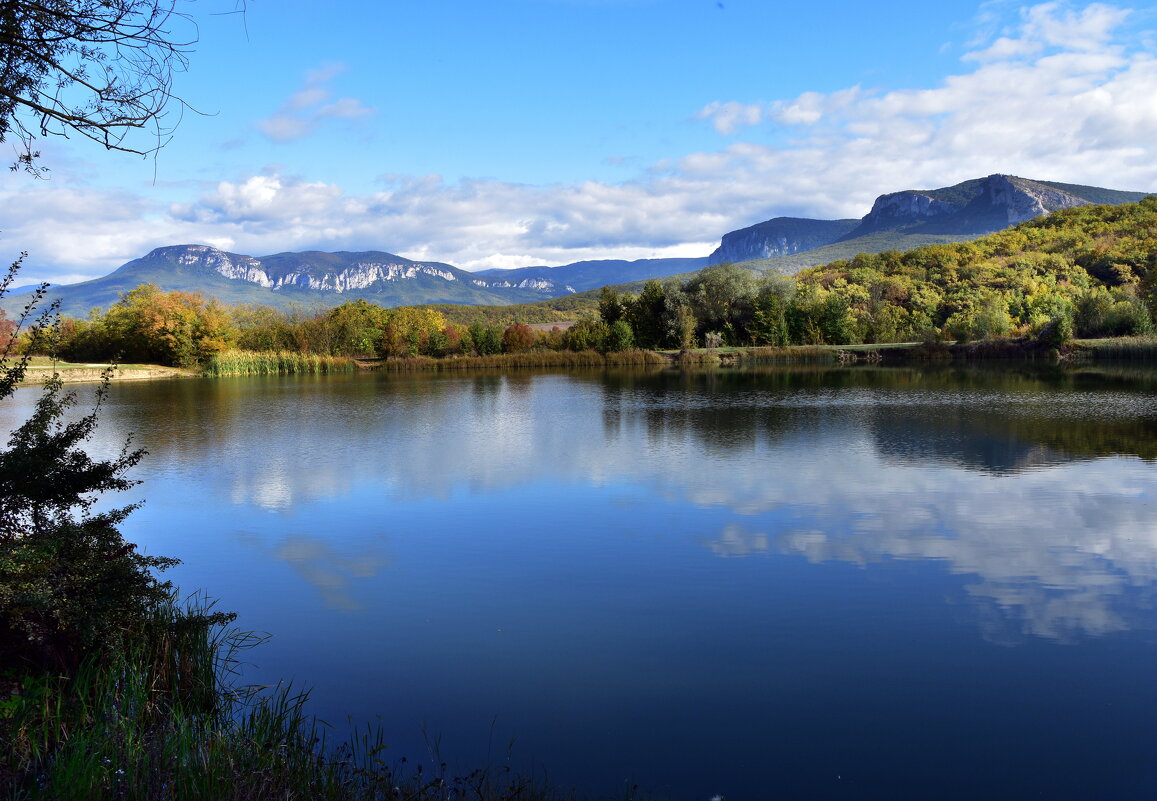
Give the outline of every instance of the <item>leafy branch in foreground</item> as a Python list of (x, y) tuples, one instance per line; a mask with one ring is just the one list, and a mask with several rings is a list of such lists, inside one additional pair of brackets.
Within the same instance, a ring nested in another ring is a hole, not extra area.
[[(156, 578), (153, 571), (174, 565), (177, 560), (143, 555), (123, 538), (117, 527), (136, 505), (93, 511), (101, 493), (127, 490), (136, 484), (125, 475), (145, 454), (127, 441), (113, 459), (98, 459), (83, 448), (96, 430), (100, 408), (107, 395), (111, 373), (106, 371), (93, 408), (76, 419), (68, 419), (76, 394), (64, 391), (58, 375), (47, 380), (29, 418), (12, 432), (0, 456), (0, 669), (20, 672), (38, 668), (64, 670), (77, 666), (84, 656), (115, 648), (145, 615), (147, 608), (165, 599), (171, 587)], [(10, 359), (11, 343), (25, 324), (36, 340), (56, 322), (53, 306), (34, 317), (38, 296), (33, 297), (0, 355), (0, 402), (9, 400), (24, 377), (28, 357)], [(10, 267), (0, 290), (5, 292), (19, 266), (19, 261)]]

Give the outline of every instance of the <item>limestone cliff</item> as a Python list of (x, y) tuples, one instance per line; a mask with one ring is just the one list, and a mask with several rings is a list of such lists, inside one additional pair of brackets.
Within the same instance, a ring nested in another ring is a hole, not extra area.
[(858, 224), (858, 220), (821, 220), (781, 217), (725, 234), (719, 247), (708, 257), (709, 264), (734, 263), (793, 254), (819, 247), (838, 240)]

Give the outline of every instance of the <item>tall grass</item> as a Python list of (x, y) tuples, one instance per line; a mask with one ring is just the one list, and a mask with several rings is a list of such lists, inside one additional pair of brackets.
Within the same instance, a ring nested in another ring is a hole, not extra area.
[(795, 365), (836, 364), (839, 360), (839, 351), (830, 347), (808, 346), (792, 346), (780, 347), (769, 346), (748, 348), (734, 347), (712, 349), (684, 349), (675, 356), (675, 363), (682, 367), (740, 366), (775, 365)]
[(1157, 336), (1148, 336), (1110, 338), (1093, 340), (1081, 340), (1078, 344), (1078, 356), (1097, 360), (1142, 361), (1146, 362), (1157, 361)]
[(234, 375), (352, 372), (356, 366), (354, 360), (343, 357), (322, 356), (316, 354), (281, 351), (273, 352), (231, 350), (212, 355), (202, 371), (204, 375), (214, 377)]
[(0, 798), (16, 801), (110, 801), (121, 798), (142, 801), (383, 801), (390, 798), (407, 801), (559, 801), (576, 796), (502, 765), (455, 775), (440, 761), (425, 765), (386, 761), (387, 741), (382, 728), (364, 728), (334, 747), (328, 744), (326, 727), (306, 712), (308, 693), (284, 685), (269, 689), (237, 686), (235, 668), (240, 651), (262, 639), (222, 627), (220, 619), (170, 603), (157, 609), (132, 646), (103, 661), (87, 661), (70, 677), (51, 675), (26, 676), (20, 685), (0, 690)]
[(410, 371), (425, 370), (448, 371), (479, 369), (528, 369), (562, 367), (647, 366), (665, 365), (670, 362), (660, 354), (644, 350), (633, 350), (603, 354), (593, 350), (576, 351), (531, 350), (517, 353), (437, 358), (425, 356), (401, 357), (385, 359), (379, 364), (379, 368), (390, 371)]
[(839, 359), (839, 351), (833, 349), (816, 346), (791, 346), (787, 347), (767, 347), (753, 348), (737, 353), (737, 361), (743, 364), (781, 364), (785, 365), (798, 364), (835, 364)]

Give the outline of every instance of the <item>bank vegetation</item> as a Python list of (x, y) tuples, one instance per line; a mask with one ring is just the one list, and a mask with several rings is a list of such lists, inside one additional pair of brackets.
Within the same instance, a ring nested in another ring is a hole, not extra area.
[[(468, 365), (555, 365), (598, 363), (590, 354), (602, 354), (602, 363), (648, 360), (635, 351), (937, 343), (1014, 343), (1013, 347), (974, 347), (962, 354), (1015, 353), (1017, 343), (1039, 343), (1055, 350), (1076, 339), (1107, 339), (1135, 344), (1087, 349), (1094, 355), (1128, 354), (1141, 358), (1153, 350), (1142, 338), (1153, 334), (1157, 305), (1157, 196), (1134, 204), (1084, 207), (1059, 211), (971, 242), (930, 245), (909, 251), (866, 254), (805, 270), (794, 277), (757, 274), (734, 265), (713, 265), (683, 280), (647, 281), (637, 295), (606, 287), (597, 298), (574, 302), (575, 320), (558, 324), (494, 323), (495, 316), (473, 307), (381, 307), (360, 299), (326, 310), (282, 312), (265, 306), (230, 306), (186, 292), (165, 292), (154, 285), (137, 286), (107, 310), (95, 309), (86, 320), (64, 319), (47, 332), (44, 347), (72, 361), (128, 360), (204, 370), (213, 375), (261, 372), (316, 372), (351, 369), (350, 359), (380, 360), (394, 369), (409, 369), (447, 359), (452, 370)], [(12, 336), (12, 322), (0, 318), (0, 344)], [(32, 343), (18, 339), (15, 351), (27, 351)]]

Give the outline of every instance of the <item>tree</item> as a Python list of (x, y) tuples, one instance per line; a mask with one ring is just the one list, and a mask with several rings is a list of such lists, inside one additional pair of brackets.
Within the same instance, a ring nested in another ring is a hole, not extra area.
[[(189, 368), (198, 365), (210, 356), (227, 348), (236, 337), (228, 314), (215, 299), (206, 301), (200, 294), (180, 291), (163, 292), (154, 284), (143, 284), (121, 296), (102, 318), (94, 318), (93, 325), (103, 328), (101, 337), (106, 353), (87, 353), (88, 358), (111, 358), (119, 354), (127, 360), (154, 362)], [(66, 351), (65, 355), (85, 357), (84, 353), (74, 353)]]
[(601, 291), (598, 303), (600, 318), (608, 327), (624, 317), (624, 304), (616, 290), (608, 286), (604, 286)]
[(782, 276), (767, 276), (759, 281), (757, 295), (753, 302), (752, 319), (748, 327), (752, 340), (759, 344), (781, 346), (789, 344), (789, 335), (787, 321), (787, 311), (794, 292), (794, 283)]
[(662, 347), (668, 338), (666, 314), (667, 307), (665, 290), (658, 280), (651, 279), (644, 284), (642, 292), (625, 307), (625, 319), (631, 324), (637, 344), (645, 348), (653, 348)]
[[(122, 538), (117, 526), (136, 506), (93, 512), (94, 502), (102, 492), (125, 490), (136, 484), (125, 475), (145, 454), (126, 442), (115, 459), (92, 459), (82, 447), (95, 431), (100, 407), (107, 393), (109, 376), (107, 372), (92, 409), (77, 420), (65, 422), (65, 413), (76, 402), (73, 393), (64, 393), (58, 375), (47, 381), (30, 418), (12, 433), (6, 449), (0, 451), (0, 666), (19, 664), (59, 669), (75, 668), (81, 657), (115, 647), (151, 605), (168, 598), (169, 585), (156, 579), (152, 571), (176, 564), (176, 560), (142, 555)], [(11, 342), (0, 351), (0, 400), (8, 399), (25, 376), (29, 355), (13, 358)], [(33, 321), (36, 295), (17, 324), (29, 326), (32, 343), (40, 341), (56, 319), (52, 306)], [(0, 283), (1, 298), (19, 264), (10, 267), (7, 281)]]
[(534, 345), (536, 337), (534, 330), (528, 324), (514, 323), (504, 330), (501, 337), (503, 351), (507, 353), (516, 353), (528, 350)]
[(388, 311), (363, 299), (357, 299), (333, 308), (326, 313), (325, 320), (330, 331), (331, 341), (331, 355), (340, 355), (352, 357), (374, 355), (385, 334), (388, 316)]
[(834, 292), (830, 292), (821, 304), (818, 322), (824, 341), (829, 344), (851, 344), (854, 340), (853, 328), (848, 304), (844, 297)]
[(413, 307), (400, 307), (388, 312), (382, 311), (389, 315), (382, 344), (383, 355), (394, 356), (411, 356), (421, 354), (433, 355), (435, 350), (444, 349), (447, 341), (443, 333), (448, 324), (444, 315), (436, 310)]
[(635, 340), (633, 332), (629, 324), (624, 320), (620, 319), (610, 326), (605, 342), (606, 351), (615, 352), (627, 351), (635, 346)]
[(567, 329), (564, 336), (564, 341), (566, 348), (573, 351), (596, 350), (603, 350), (609, 333), (609, 327), (602, 320), (582, 319)]
[(468, 333), (475, 354), (481, 356), (497, 354), (502, 352), (502, 333), (497, 327), (474, 323), (468, 327)]
[[(152, 573), (176, 560), (141, 555), (116, 527), (135, 507), (93, 511), (100, 493), (126, 489), (135, 483), (125, 476), (144, 454), (126, 442), (115, 459), (93, 459), (83, 448), (95, 429), (111, 373), (106, 373), (92, 410), (72, 422), (65, 414), (76, 401), (55, 376), (47, 381), (30, 418), (15, 430), (0, 455), (0, 667), (76, 668), (81, 659), (109, 653), (149, 624), (149, 611), (169, 598), (169, 587)], [(40, 173), (34, 142), (43, 136), (78, 134), (109, 149), (144, 154), (163, 146), (171, 129), (166, 123), (174, 72), (183, 69), (189, 43), (173, 36), (173, 26), (187, 18), (175, 12), (175, 0), (0, 0), (0, 142), (15, 136), (21, 144), (14, 167)], [(58, 322), (54, 305), (32, 317), (47, 288), (36, 289), (0, 351), (0, 402), (9, 399), (26, 374), (28, 355)], [(13, 336), (26, 328), (32, 347), (13, 360)], [(152, 141), (147, 146), (128, 141), (129, 133), (151, 127)], [(0, 297), (6, 294), (19, 267), (18, 260), (0, 281)], [(228, 615), (199, 616), (203, 624), (222, 623)]]
[[(166, 118), (175, 99), (172, 93), (173, 74), (186, 69), (186, 55), (196, 38), (192, 21), (176, 10), (176, 0), (6, 0), (0, 4), (0, 142), (13, 135), (22, 142), (16, 165), (38, 173), (34, 143), (41, 136), (79, 134), (111, 150), (142, 154), (153, 153), (165, 144), (173, 129)], [(144, 144), (129, 140), (130, 133), (151, 127), (152, 142)], [(181, 24), (189, 33), (182, 37), (173, 32)]]
[(16, 327), (15, 321), (8, 319), (6, 313), (0, 308), (0, 351), (6, 351), (10, 349), (15, 335)]
[(747, 326), (752, 316), (752, 303), (756, 294), (756, 290), (753, 273), (733, 264), (720, 264), (703, 269), (684, 284), (683, 291), (697, 319), (699, 332), (703, 334), (709, 331), (722, 332), (729, 344), (739, 344), (747, 340)]

